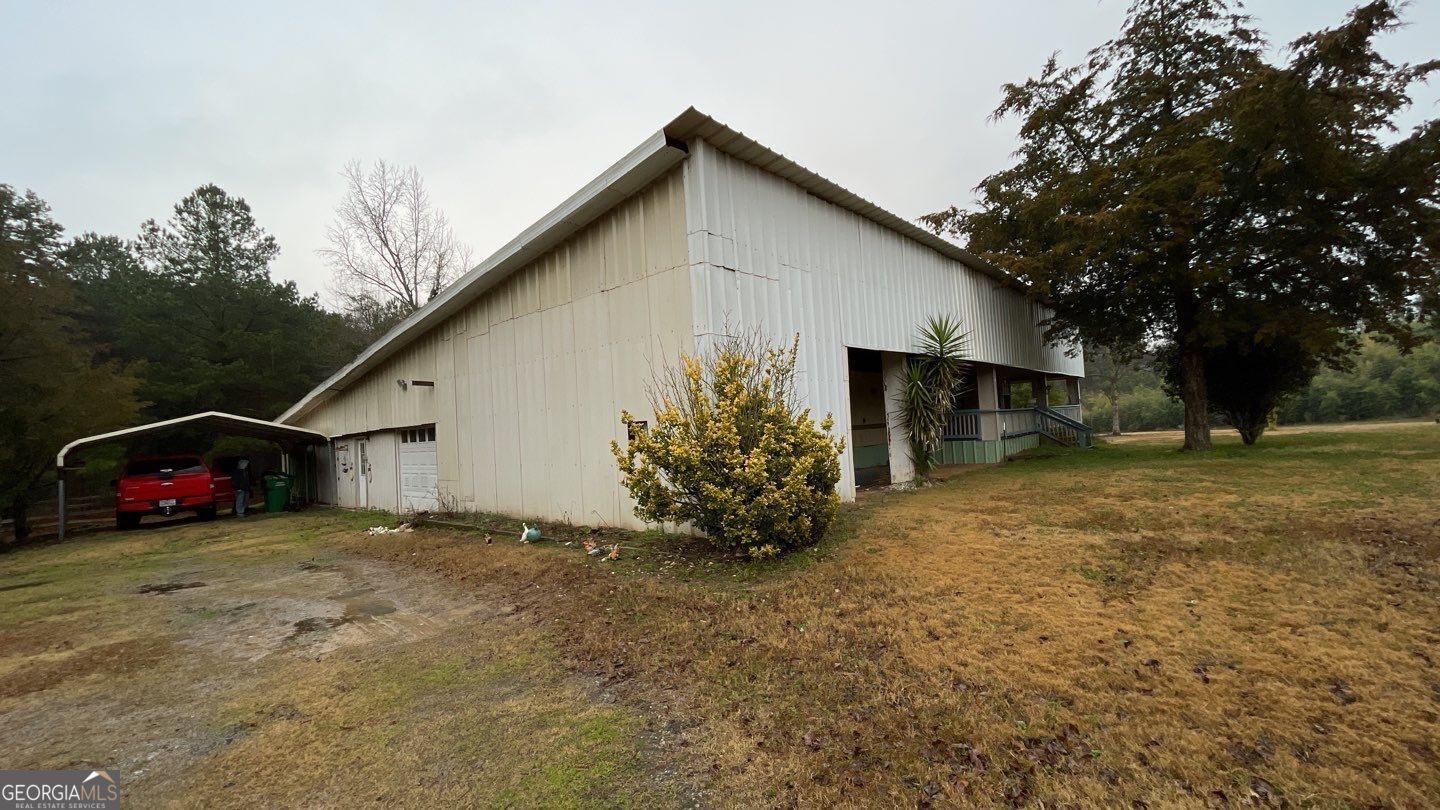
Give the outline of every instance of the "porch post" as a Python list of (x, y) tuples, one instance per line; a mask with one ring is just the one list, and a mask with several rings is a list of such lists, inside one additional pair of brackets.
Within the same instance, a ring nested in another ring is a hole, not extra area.
[(1033, 375), (1031, 380), (1032, 396), (1032, 407), (1042, 409), (1049, 408), (1048, 378), (1044, 373), (1037, 372)]
[(907, 434), (903, 428), (900, 402), (905, 380), (905, 357), (904, 353), (881, 352), (885, 421), (888, 437), (887, 447), (891, 485), (913, 482), (914, 477), (914, 467)]
[(978, 407), (982, 412), (980, 418), (980, 439), (986, 441), (1000, 440), (1000, 424), (999, 415), (993, 412), (1000, 407), (997, 369), (991, 365), (981, 365), (976, 368), (976, 388), (978, 400)]
[(1070, 377), (1065, 378), (1067, 397), (1067, 404), (1073, 405), (1077, 405), (1081, 404), (1081, 382), (1080, 378)]

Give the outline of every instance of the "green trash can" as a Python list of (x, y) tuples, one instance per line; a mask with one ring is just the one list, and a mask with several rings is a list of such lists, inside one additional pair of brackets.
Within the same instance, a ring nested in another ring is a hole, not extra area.
[(291, 490), (294, 482), (293, 476), (281, 473), (267, 472), (263, 478), (263, 485), (265, 496), (265, 510), (272, 513), (285, 511), (289, 503)]

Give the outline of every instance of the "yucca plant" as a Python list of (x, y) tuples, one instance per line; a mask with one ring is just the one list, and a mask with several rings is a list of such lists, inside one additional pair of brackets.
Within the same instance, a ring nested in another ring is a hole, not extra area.
[(937, 464), (937, 453), (941, 445), (945, 423), (961, 394), (966, 390), (970, 367), (968, 356), (969, 335), (962, 330), (960, 319), (947, 315), (930, 316), (918, 329), (915, 342), (916, 352), (907, 359), (904, 383), (899, 395), (902, 428), (907, 432), (916, 477), (924, 478)]

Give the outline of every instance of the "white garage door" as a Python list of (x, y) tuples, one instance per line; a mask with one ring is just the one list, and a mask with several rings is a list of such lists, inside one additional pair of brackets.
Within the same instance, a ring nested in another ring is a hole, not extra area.
[(424, 426), (400, 431), (400, 490), (402, 511), (438, 510), (438, 471), (435, 426)]

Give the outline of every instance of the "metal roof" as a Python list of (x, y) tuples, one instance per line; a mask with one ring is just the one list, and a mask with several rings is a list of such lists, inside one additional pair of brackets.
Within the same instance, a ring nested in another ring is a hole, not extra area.
[(329, 441), (325, 435), (298, 427), (215, 411), (209, 411), (76, 439), (63, 447), (56, 456), (56, 467), (63, 468), (68, 454), (82, 448), (108, 442), (161, 432), (179, 427), (184, 427), (283, 442), (295, 442), (305, 444), (323, 444)]
[(686, 142), (696, 137), (735, 157), (790, 180), (817, 197), (847, 209), (963, 263), (1010, 286), (1022, 287), (1014, 277), (989, 262), (832, 182), (695, 109), (690, 107), (571, 197), (491, 255), (386, 334), (279, 416), (276, 422), (291, 422), (355, 381), (416, 338), (454, 314), (486, 290), (541, 255), (688, 157)]
[(1024, 288), (1014, 276), (956, 244), (901, 217), (817, 174), (692, 107), (664, 127), (663, 131), (670, 137), (683, 141), (700, 138), (725, 153), (786, 179), (821, 199), (846, 209), (925, 245), (976, 270), (1017, 288)]

